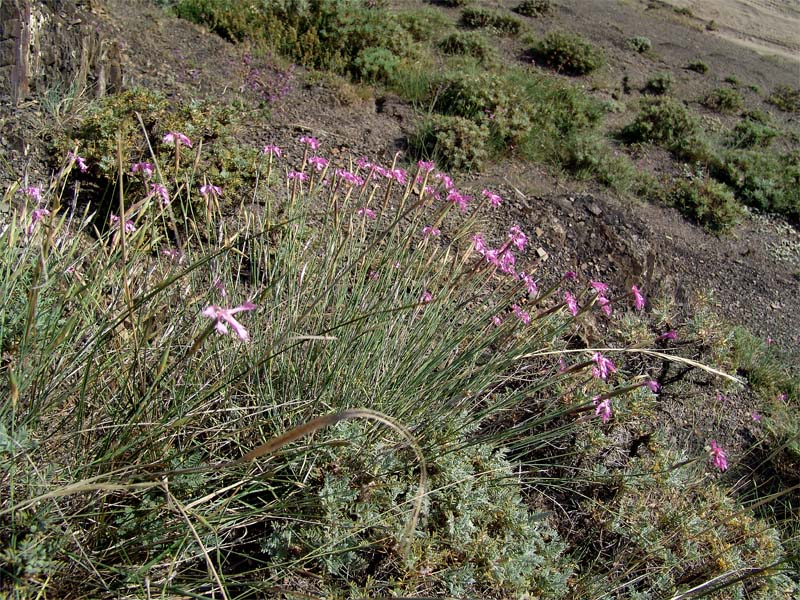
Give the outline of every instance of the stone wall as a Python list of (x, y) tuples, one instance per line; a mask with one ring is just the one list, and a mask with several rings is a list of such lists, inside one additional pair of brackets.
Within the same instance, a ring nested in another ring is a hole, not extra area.
[(76, 0), (0, 0), (0, 93), (7, 94), (16, 103), (56, 86), (64, 88), (74, 86), (78, 90), (89, 90), (93, 95), (100, 96), (118, 90), (122, 84), (119, 47), (115, 41), (104, 36), (100, 22), (94, 11), (102, 9), (97, 2)]

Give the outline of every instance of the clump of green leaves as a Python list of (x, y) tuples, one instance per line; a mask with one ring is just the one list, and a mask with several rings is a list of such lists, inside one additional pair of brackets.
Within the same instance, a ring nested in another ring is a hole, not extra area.
[(477, 8), (467, 8), (462, 11), (462, 20), (464, 24), (470, 27), (479, 27), (491, 29), (502, 34), (511, 35), (516, 35), (521, 31), (523, 23), (518, 18), (500, 11)]
[(557, 71), (569, 75), (577, 76), (589, 74), (602, 66), (605, 62), (605, 57), (602, 50), (588, 42), (577, 34), (563, 31), (551, 31), (533, 48), (532, 52), (537, 60)]
[(718, 88), (707, 95), (703, 101), (703, 105), (710, 109), (725, 113), (732, 113), (739, 110), (743, 107), (744, 103), (742, 96), (736, 90), (728, 88)]
[(652, 49), (652, 42), (648, 37), (642, 36), (636, 36), (626, 39), (625, 46), (630, 50), (639, 53), (646, 53)]
[(552, 0), (523, 0), (518, 6), (514, 8), (514, 11), (525, 16), (536, 18), (544, 16), (552, 12), (554, 7)]
[(494, 54), (493, 50), (483, 35), (476, 32), (466, 31), (455, 31), (443, 38), (437, 45), (445, 54), (469, 56), (483, 62), (491, 59)]
[(694, 60), (689, 63), (687, 67), (690, 70), (702, 74), (707, 74), (710, 69), (709, 65), (705, 61), (699, 60)]
[(488, 146), (490, 135), (488, 127), (473, 120), (458, 116), (440, 115), (433, 115), (423, 120), (409, 140), (409, 148), (414, 156), (432, 159), (445, 168), (458, 170), (479, 169), (489, 157)]
[(731, 190), (723, 184), (705, 176), (693, 177), (682, 180), (673, 186), (670, 192), (670, 201), (685, 216), (693, 220), (708, 230), (714, 232), (724, 232), (738, 223), (742, 215), (742, 208), (737, 202)]
[(681, 102), (669, 97), (647, 99), (642, 105), (633, 122), (622, 130), (622, 137), (629, 142), (649, 142), (665, 147), (679, 156), (690, 158), (700, 158), (707, 150), (702, 139), (702, 129), (699, 121)]
[(670, 72), (660, 72), (648, 79), (644, 86), (643, 91), (653, 95), (662, 95), (668, 92), (672, 85), (674, 80)]
[(730, 147), (742, 149), (762, 148), (768, 148), (774, 138), (778, 136), (778, 131), (761, 120), (746, 115), (743, 119), (737, 123), (731, 131), (727, 139), (727, 143)]
[(788, 86), (778, 86), (768, 98), (767, 101), (782, 111), (796, 113), (800, 112), (800, 88), (792, 88)]

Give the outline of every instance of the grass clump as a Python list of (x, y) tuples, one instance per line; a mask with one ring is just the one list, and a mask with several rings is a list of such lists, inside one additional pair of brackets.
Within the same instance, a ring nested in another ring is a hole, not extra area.
[(756, 118), (752, 118), (745, 114), (745, 117), (734, 126), (729, 135), (727, 141), (727, 145), (734, 148), (743, 149), (751, 149), (758, 148), (765, 149), (769, 147), (774, 138), (778, 136), (778, 131), (772, 127)]
[(482, 34), (471, 32), (456, 31), (441, 39), (437, 45), (440, 50), (446, 54), (468, 56), (482, 62), (492, 59), (494, 55), (493, 49)]
[(728, 230), (738, 223), (742, 215), (741, 207), (728, 187), (708, 177), (693, 177), (677, 183), (670, 192), (670, 201), (682, 214), (710, 231), (719, 233)]
[(719, 88), (707, 95), (703, 101), (703, 105), (710, 109), (725, 113), (732, 113), (738, 111), (745, 105), (742, 96), (736, 90), (728, 88)]
[(792, 88), (788, 86), (780, 86), (774, 90), (766, 100), (780, 110), (785, 112), (796, 113), (800, 112), (800, 88)]
[(674, 81), (670, 72), (662, 72), (654, 75), (648, 79), (643, 88), (643, 92), (654, 95), (662, 95), (667, 93), (672, 86)]
[(480, 28), (487, 28), (505, 35), (517, 35), (521, 30), (523, 24), (521, 20), (513, 16), (503, 12), (479, 8), (467, 8), (462, 11), (462, 22), (469, 27)]
[(648, 52), (652, 49), (652, 43), (650, 39), (644, 36), (635, 36), (630, 38), (626, 39), (625, 44), (626, 48), (630, 50), (641, 54)]
[(600, 68), (605, 62), (605, 57), (602, 50), (591, 44), (578, 35), (573, 33), (560, 31), (551, 31), (534, 47), (532, 52), (538, 61), (561, 73), (574, 76), (586, 75)]
[(545, 16), (553, 12), (554, 5), (552, 0), (523, 0), (520, 4), (515, 7), (514, 11), (521, 15), (536, 18)]
[(704, 75), (708, 73), (710, 69), (709, 65), (705, 62), (701, 60), (694, 60), (689, 63), (687, 67), (690, 70)]
[(665, 147), (680, 157), (693, 158), (702, 156), (706, 151), (702, 139), (702, 129), (698, 120), (681, 102), (669, 97), (647, 99), (642, 105), (634, 121), (622, 130), (622, 138), (629, 142), (649, 142)]

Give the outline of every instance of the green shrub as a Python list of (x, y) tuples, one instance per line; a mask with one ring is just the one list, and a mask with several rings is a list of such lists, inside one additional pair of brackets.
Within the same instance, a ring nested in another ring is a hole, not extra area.
[(431, 7), (424, 7), (417, 9), (411, 9), (400, 11), (395, 13), (395, 17), (402, 28), (406, 30), (413, 38), (416, 41), (427, 41), (435, 37), (437, 33), (449, 27), (450, 23), (441, 11)]
[(706, 74), (709, 72), (710, 68), (708, 64), (701, 60), (695, 60), (690, 62), (687, 67), (688, 69), (701, 74)]
[(737, 76), (733, 75), (729, 75), (724, 78), (723, 81), (733, 86), (737, 86), (741, 83), (740, 82)]
[(549, 67), (565, 74), (576, 76), (588, 74), (602, 66), (606, 60), (603, 51), (584, 40), (581, 36), (573, 33), (556, 31), (550, 31), (533, 50), (534, 56)]
[(788, 86), (780, 86), (774, 90), (767, 100), (770, 103), (775, 106), (780, 110), (786, 112), (800, 112), (800, 88), (792, 88)]
[(553, 4), (552, 0), (524, 0), (513, 10), (522, 15), (535, 18), (545, 16), (553, 11)]
[(422, 159), (431, 159), (444, 168), (459, 170), (480, 169), (488, 157), (489, 130), (487, 126), (459, 116), (435, 115), (423, 120), (409, 140), (409, 148), (413, 156)]
[(394, 77), (397, 71), (401, 59), (389, 50), (382, 47), (369, 47), (362, 50), (358, 56), (354, 59), (352, 69), (353, 74), (357, 79), (368, 82), (381, 82), (385, 83), (391, 81)]
[(728, 151), (715, 161), (713, 175), (728, 185), (734, 191), (741, 202), (759, 210), (783, 215), (793, 222), (800, 222), (800, 154), (796, 151), (778, 155), (769, 151), (749, 150), (742, 149)]
[(742, 97), (737, 91), (727, 88), (720, 88), (711, 92), (703, 101), (703, 105), (710, 109), (725, 113), (731, 113), (741, 109), (744, 104)]
[(655, 75), (646, 81), (643, 92), (655, 95), (663, 95), (670, 89), (673, 83), (673, 78), (670, 72), (663, 72), (655, 74)]
[[(280, 0), (259, 4), (242, 0), (181, 0), (175, 9), (178, 16), (203, 24), (227, 38), (237, 41), (247, 40), (258, 46), (265, 46), (301, 65), (320, 70), (329, 70), (359, 78), (363, 76), (364, 62), (378, 57), (373, 50), (364, 55), (367, 49), (383, 48), (399, 57), (413, 57), (418, 50), (410, 33), (401, 25), (400, 20), (385, 11), (369, 8), (357, 0), (315, 0), (311, 3), (300, 0)], [(378, 62), (386, 63), (387, 54), (383, 53), (383, 57)], [(384, 67), (378, 67), (377, 72), (385, 71)]]
[(483, 36), (475, 32), (469, 32), (457, 31), (450, 34), (444, 38), (437, 45), (445, 54), (470, 56), (482, 62), (490, 59), (493, 55), (493, 51), (491, 47)]
[(767, 148), (778, 134), (777, 130), (754, 119), (746, 118), (736, 124), (726, 140), (728, 145), (734, 148), (749, 149), (757, 147), (763, 148)]
[(652, 43), (650, 39), (644, 36), (637, 36), (629, 38), (625, 41), (625, 46), (630, 50), (639, 53), (644, 53), (650, 51), (652, 48)]
[(685, 216), (695, 221), (709, 231), (722, 232), (732, 227), (740, 220), (742, 212), (731, 191), (728, 187), (710, 178), (700, 177), (681, 181), (673, 187), (670, 193), (671, 202)]
[(654, 143), (665, 147), (679, 156), (686, 158), (701, 158), (707, 150), (706, 145), (702, 140), (702, 131), (699, 120), (680, 102), (670, 97), (647, 99), (643, 104), (634, 121), (622, 130), (622, 137), (629, 142), (645, 142)]
[(489, 28), (502, 34), (515, 35), (519, 33), (522, 27), (522, 22), (517, 18), (499, 11), (490, 10), (479, 8), (465, 8), (462, 13), (462, 20), (464, 24), (470, 27), (482, 27)]

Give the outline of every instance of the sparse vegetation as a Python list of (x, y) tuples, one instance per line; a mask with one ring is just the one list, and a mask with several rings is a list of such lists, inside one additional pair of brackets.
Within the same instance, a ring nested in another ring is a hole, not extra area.
[(729, 229), (739, 221), (742, 215), (741, 207), (736, 201), (732, 192), (724, 185), (710, 178), (702, 176), (695, 176), (679, 182), (673, 188), (670, 195), (671, 202), (686, 216), (710, 231), (721, 232)]
[(577, 34), (560, 31), (551, 31), (532, 50), (538, 61), (559, 72), (569, 75), (577, 76), (589, 74), (602, 66), (605, 61), (604, 53), (598, 48), (589, 43)]
[(644, 36), (636, 36), (627, 39), (625, 43), (626, 47), (630, 50), (639, 53), (644, 53), (649, 52), (652, 48), (652, 43), (650, 39)]
[(740, 110), (745, 105), (741, 96), (736, 90), (728, 88), (718, 88), (705, 97), (703, 101), (704, 106), (710, 109), (725, 113), (732, 113)]
[(522, 29), (523, 22), (512, 15), (500, 11), (490, 10), (479, 8), (465, 8), (462, 12), (462, 20), (464, 24), (470, 27), (476, 27), (488, 28), (499, 33), (509, 35), (517, 35)]
[(492, 49), (486, 40), (481, 34), (474, 32), (469, 32), (456, 31), (446, 36), (439, 42), (438, 46), (443, 52), (447, 54), (469, 56), (482, 62), (491, 59), (494, 54)]
[(782, 86), (775, 89), (768, 99), (768, 102), (775, 106), (782, 111), (796, 113), (800, 112), (800, 88), (792, 88), (788, 86)]
[(673, 79), (671, 73), (667, 72), (660, 72), (648, 79), (643, 89), (643, 92), (654, 95), (662, 95), (668, 92), (673, 83)]
[(708, 152), (702, 134), (702, 129), (697, 118), (679, 101), (668, 97), (647, 100), (643, 103), (634, 121), (622, 130), (622, 137), (629, 142), (645, 142), (654, 143), (665, 147), (680, 157), (694, 159), (700, 158)]
[(701, 60), (694, 60), (688, 64), (687, 68), (692, 71), (702, 74), (706, 74), (709, 72), (710, 68), (707, 63)]
[(525, 16), (536, 18), (544, 16), (552, 12), (553, 10), (553, 0), (523, 0), (520, 4), (516, 6), (514, 10), (518, 13)]

